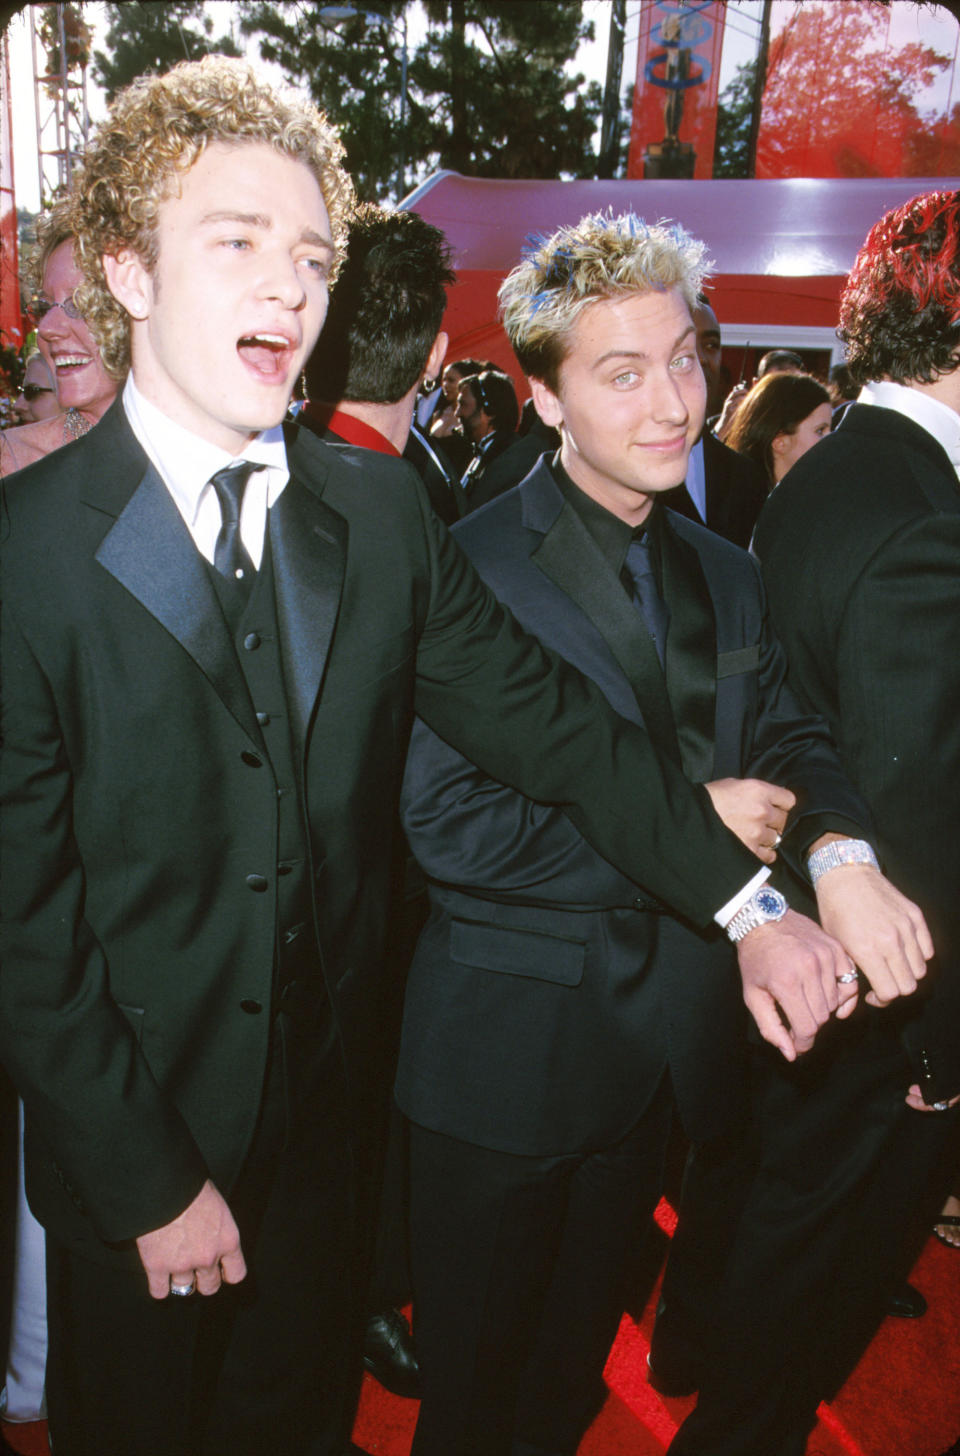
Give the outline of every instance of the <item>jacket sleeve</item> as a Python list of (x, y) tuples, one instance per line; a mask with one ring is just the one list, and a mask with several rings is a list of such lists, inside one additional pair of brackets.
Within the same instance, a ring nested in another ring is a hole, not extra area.
[(401, 798), (402, 821), (410, 848), (430, 880), (493, 899), (579, 910), (637, 906), (644, 902), (638, 888), (592, 848), (561, 809), (536, 803), (487, 776), (418, 720), (413, 730)]
[(492, 777), (540, 803), (562, 809), (595, 849), (649, 894), (697, 924), (707, 926), (715, 913), (755, 874), (756, 859), (721, 823), (704, 788), (690, 784), (679, 769), (659, 753), (644, 730), (618, 717), (595, 686), (521, 630), (484, 585), (455, 543), (437, 524), (426, 521), (431, 550), (430, 593), (417, 655), (416, 708), (434, 731)]
[(7, 602), (0, 614), (0, 908), (0, 1053), (46, 1146), (56, 1150), (55, 1175), (74, 1201), (82, 1205), (101, 1238), (111, 1243), (129, 1239), (171, 1220), (189, 1204), (207, 1177), (204, 1162), (183, 1119), (157, 1086), (120, 1009), (110, 996), (105, 955), (84, 917), (85, 878), (73, 826), (71, 768), (62, 741), (53, 693)]

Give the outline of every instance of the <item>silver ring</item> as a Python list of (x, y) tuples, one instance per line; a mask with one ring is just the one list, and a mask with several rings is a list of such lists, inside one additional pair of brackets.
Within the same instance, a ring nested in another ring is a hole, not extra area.
[(782, 833), (777, 833), (773, 842), (773, 848), (779, 847), (782, 842)]
[(932, 1109), (938, 1112), (943, 1112), (949, 1110), (949, 1101), (938, 1101), (931, 1104)]
[(195, 1292), (196, 1286), (195, 1280), (188, 1284), (178, 1284), (171, 1282), (170, 1289), (170, 1294), (179, 1297), (189, 1297)]
[(844, 985), (851, 984), (858, 980), (858, 971), (854, 968), (836, 977), (838, 985)]

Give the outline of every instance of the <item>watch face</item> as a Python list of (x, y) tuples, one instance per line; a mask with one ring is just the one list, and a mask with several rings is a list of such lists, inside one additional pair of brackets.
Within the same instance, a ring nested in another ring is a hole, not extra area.
[(771, 918), (779, 918), (784, 914), (786, 907), (784, 900), (778, 891), (767, 888), (757, 891), (755, 898), (755, 902), (758, 909), (764, 916)]

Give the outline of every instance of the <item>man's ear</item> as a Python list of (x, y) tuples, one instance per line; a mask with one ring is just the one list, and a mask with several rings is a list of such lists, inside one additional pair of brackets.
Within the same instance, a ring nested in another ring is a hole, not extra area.
[(139, 256), (131, 250), (125, 249), (115, 255), (103, 254), (101, 260), (107, 285), (115, 298), (133, 319), (140, 320), (147, 318), (153, 294), (152, 277)]
[(531, 376), (528, 380), (534, 405), (542, 421), (549, 426), (559, 429), (563, 426), (563, 412), (561, 404), (558, 398), (544, 381)]
[(424, 377), (429, 380), (437, 380), (445, 358), (449, 343), (449, 339), (447, 333), (441, 330), (436, 336), (426, 363), (424, 371)]

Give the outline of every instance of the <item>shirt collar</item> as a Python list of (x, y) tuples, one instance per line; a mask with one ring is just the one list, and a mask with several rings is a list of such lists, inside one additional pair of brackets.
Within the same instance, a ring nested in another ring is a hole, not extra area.
[(549, 464), (555, 479), (566, 500), (575, 511), (616, 574), (620, 576), (631, 541), (650, 530), (652, 539), (655, 534), (652, 528), (658, 514), (655, 500), (641, 528), (634, 529), (576, 486), (562, 465), (558, 451)]
[(210, 443), (172, 420), (137, 389), (131, 372), (128, 376), (123, 393), (123, 406), (132, 430), (166, 485), (188, 525), (196, 521), (204, 489), (215, 472), (239, 459), (248, 460), (267, 470), (267, 508), (273, 505), (290, 478), (282, 427), (278, 425), (255, 436), (238, 456)]
[[(399, 458), (401, 454), (390, 440), (372, 425), (345, 411), (335, 408), (326, 419), (326, 427), (349, 444), (370, 449), (379, 453)], [(310, 417), (311, 406), (307, 405), (307, 412)]]
[(857, 403), (888, 408), (905, 416), (932, 435), (946, 452), (956, 472), (960, 475), (960, 415), (944, 403), (917, 389), (891, 381), (875, 381), (862, 386)]

